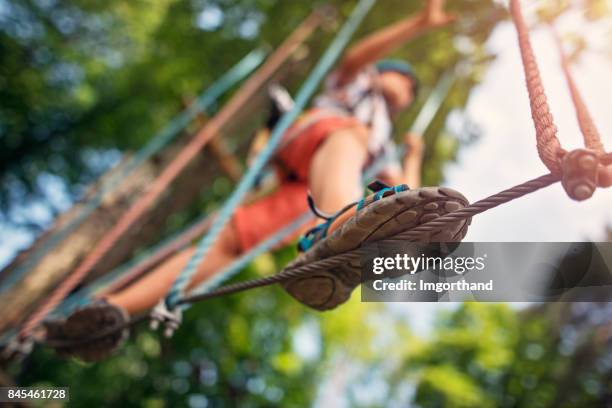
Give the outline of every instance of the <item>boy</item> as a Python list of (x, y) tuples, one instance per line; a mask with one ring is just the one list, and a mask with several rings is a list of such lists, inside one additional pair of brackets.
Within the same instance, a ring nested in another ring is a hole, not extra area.
[[(390, 148), (393, 116), (410, 106), (416, 96), (417, 80), (409, 65), (401, 61), (381, 59), (402, 44), (428, 30), (449, 24), (455, 19), (444, 11), (445, 0), (428, 0), (423, 11), (368, 36), (349, 49), (337, 68), (328, 78), (324, 92), (286, 133), (274, 161), (279, 171), (281, 183), (275, 192), (251, 204), (238, 208), (232, 220), (221, 233), (190, 284), (189, 290), (212, 276), (237, 257), (289, 223), (308, 209), (307, 199), (309, 192), (317, 207), (312, 209), (317, 213), (334, 214), (308, 232), (298, 244), (303, 252), (293, 263), (298, 264), (319, 260), (358, 247), (362, 242), (386, 238), (464, 206), (468, 203), (460, 194), (448, 189), (409, 190), (405, 183), (419, 188), (422, 147), (419, 136), (409, 134), (406, 139), (409, 149), (402, 168), (398, 165), (389, 167), (378, 176), (394, 188), (383, 188), (374, 195), (358, 202), (362, 195), (362, 171), (370, 163)], [(178, 254), (132, 285), (74, 313), (65, 321), (47, 324), (47, 339), (81, 338), (123, 324), (128, 316), (145, 312), (160, 301), (193, 254), (195, 248), (189, 248)], [(346, 265), (335, 270), (323, 270), (308, 277), (286, 283), (283, 287), (300, 302), (319, 310), (331, 309), (347, 300), (351, 292), (360, 282), (359, 265)], [(125, 333), (117, 333), (76, 348), (67, 348), (57, 351), (92, 361), (105, 357), (121, 343)], [(463, 222), (428, 238), (446, 241), (460, 240), (467, 229)]]

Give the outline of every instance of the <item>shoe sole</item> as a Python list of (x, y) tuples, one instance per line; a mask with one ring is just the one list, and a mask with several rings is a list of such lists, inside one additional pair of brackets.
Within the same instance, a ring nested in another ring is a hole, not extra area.
[[(128, 314), (123, 309), (107, 303), (94, 303), (72, 313), (59, 328), (55, 328), (50, 335), (50, 339), (64, 341), (85, 339), (90, 336), (117, 328), (125, 324), (129, 318)], [(64, 356), (74, 356), (86, 362), (98, 361), (107, 357), (119, 348), (127, 338), (129, 333), (126, 328), (95, 340), (74, 346), (57, 348), (57, 353)]]
[[(442, 187), (428, 187), (415, 190), (410, 190), (398, 193), (393, 193), (383, 199), (369, 203), (338, 229), (297, 258), (287, 267), (295, 267), (321, 260), (358, 248), (364, 243), (371, 243), (391, 238), (448, 213), (464, 208), (468, 203), (467, 199), (457, 191)], [(334, 268), (315, 272), (312, 276), (294, 279), (281, 284), (288, 293), (302, 303), (314, 309), (322, 311), (332, 309), (348, 300), (352, 292), (361, 282), (361, 261), (357, 259)], [(448, 224), (444, 229), (432, 232), (418, 242), (457, 242), (463, 240), (471, 219)]]

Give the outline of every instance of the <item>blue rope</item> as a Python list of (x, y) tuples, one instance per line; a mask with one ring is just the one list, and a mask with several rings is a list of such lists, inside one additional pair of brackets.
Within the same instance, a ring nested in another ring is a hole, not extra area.
[(206, 90), (186, 109), (174, 118), (143, 147), (137, 151), (120, 171), (109, 179), (85, 205), (80, 214), (67, 225), (53, 234), (39, 248), (29, 255), (27, 260), (13, 271), (0, 285), (0, 293), (9, 289), (30, 272), (37, 263), (86, 220), (100, 205), (107, 194), (115, 190), (124, 179), (133, 171), (153, 155), (158, 152), (171, 141), (199, 114), (213, 105), (217, 99), (254, 70), (263, 60), (266, 53), (262, 50), (254, 50), (247, 55)]
[(196, 272), (198, 267), (239, 204), (254, 184), (258, 176), (282, 139), (284, 133), (296, 119), (318, 87), (341, 53), (348, 43), (351, 37), (374, 4), (376, 0), (361, 0), (349, 18), (316, 66), (297, 94), (294, 106), (290, 111), (283, 115), (279, 122), (275, 127), (266, 146), (260, 153), (241, 180), (236, 188), (220, 211), (208, 232), (199, 243), (194, 254), (187, 265), (177, 277), (166, 297), (166, 302), (169, 308), (174, 308), (184, 291)]

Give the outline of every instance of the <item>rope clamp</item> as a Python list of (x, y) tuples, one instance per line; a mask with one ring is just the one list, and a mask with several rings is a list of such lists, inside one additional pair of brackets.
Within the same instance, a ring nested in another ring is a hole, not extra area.
[(172, 310), (168, 308), (166, 303), (163, 298), (153, 309), (150, 315), (151, 320), (150, 323), (150, 328), (155, 331), (163, 324), (164, 328), (164, 335), (166, 338), (170, 338), (178, 328), (182, 321), (182, 310), (180, 307), (172, 309)]
[(561, 162), (562, 174), (562, 184), (569, 197), (578, 201), (583, 201), (590, 198), (594, 193), (598, 185), (598, 175), (600, 164), (599, 154), (593, 150), (585, 149), (576, 149), (565, 154)]
[(31, 338), (13, 338), (6, 346), (2, 351), (1, 355), (4, 360), (8, 360), (14, 358), (20, 361), (31, 353), (33, 349), (34, 345), (34, 340)]

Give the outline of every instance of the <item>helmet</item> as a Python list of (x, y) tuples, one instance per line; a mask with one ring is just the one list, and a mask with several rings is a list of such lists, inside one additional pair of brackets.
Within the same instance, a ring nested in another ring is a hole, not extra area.
[(419, 87), (419, 81), (417, 76), (413, 68), (410, 64), (405, 61), (398, 59), (385, 59), (381, 60), (375, 65), (378, 72), (382, 73), (387, 72), (396, 72), (401, 74), (407, 77), (412, 81), (413, 85), (413, 94), (415, 98), (418, 93)]

